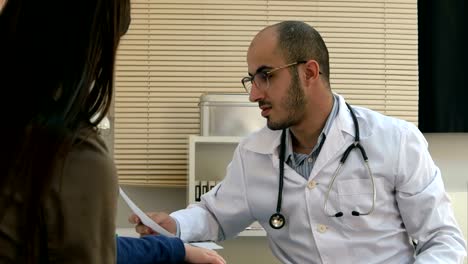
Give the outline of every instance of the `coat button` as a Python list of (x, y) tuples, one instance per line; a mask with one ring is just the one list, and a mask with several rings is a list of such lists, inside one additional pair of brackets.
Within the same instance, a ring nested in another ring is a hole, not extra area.
[(325, 225), (321, 224), (320, 223), (317, 227), (318, 232), (323, 233), (325, 233), (328, 229), (329, 228)]
[(309, 180), (308, 187), (310, 189), (314, 189), (315, 188), (317, 184), (316, 181), (312, 180), (310, 182)]

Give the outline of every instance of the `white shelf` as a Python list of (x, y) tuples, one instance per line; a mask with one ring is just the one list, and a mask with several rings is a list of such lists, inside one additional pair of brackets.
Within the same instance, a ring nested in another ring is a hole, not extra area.
[(195, 192), (194, 190), (195, 180), (212, 180), (219, 181), (223, 179), (225, 175), (225, 168), (232, 158), (233, 152), (235, 148), (242, 138), (243, 137), (217, 136), (203, 136), (191, 135), (189, 138), (189, 158), (187, 198), (187, 204), (194, 203), (195, 201)]
[(229, 136), (206, 136), (190, 135), (189, 138), (192, 143), (192, 141), (197, 143), (199, 142), (202, 143), (239, 143), (240, 141), (243, 137)]
[[(220, 181), (225, 177), (227, 166), (232, 159), (233, 153), (239, 142), (241, 141), (242, 137), (228, 136), (205, 136), (191, 135), (189, 138), (189, 165), (188, 176), (187, 199), (187, 204), (195, 203), (195, 180)], [(255, 229), (247, 229), (239, 234), (239, 236), (257, 237), (262, 236), (266, 236), (266, 233), (257, 223), (252, 225)]]

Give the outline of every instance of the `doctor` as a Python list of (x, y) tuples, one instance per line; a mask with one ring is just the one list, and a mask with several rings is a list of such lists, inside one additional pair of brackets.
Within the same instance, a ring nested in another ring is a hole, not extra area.
[[(241, 80), (253, 102), (258, 102), (262, 116), (267, 119), (267, 126), (243, 139), (238, 146), (222, 183), (202, 197), (202, 202), (169, 215), (162, 213), (151, 213), (153, 219), (184, 240), (220, 240), (232, 238), (256, 220), (266, 229), (270, 247), (276, 257), (285, 263), (461, 263), (466, 255), (466, 243), (455, 220), (450, 201), (445, 191), (440, 171), (431, 158), (426, 141), (418, 129), (410, 123), (383, 115), (365, 108), (347, 105), (343, 97), (330, 91), (328, 50), (317, 30), (303, 22), (287, 21), (265, 28), (255, 36), (247, 52), (248, 76)], [(133, 214), (129, 220), (136, 224), (137, 233), (147, 234), (148, 230)]]

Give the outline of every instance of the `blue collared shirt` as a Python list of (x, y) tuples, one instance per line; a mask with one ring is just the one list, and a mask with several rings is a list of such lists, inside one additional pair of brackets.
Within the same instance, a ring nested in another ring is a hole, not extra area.
[(297, 153), (293, 152), (291, 133), (290, 129), (287, 129), (286, 146), (285, 160), (288, 165), (307, 180), (312, 170), (316, 160), (325, 141), (327, 135), (330, 130), (333, 121), (337, 115), (339, 110), (339, 106), (337, 96), (333, 95), (334, 99), (333, 102), (333, 106), (323, 129), (315, 145), (310, 153), (308, 154)]

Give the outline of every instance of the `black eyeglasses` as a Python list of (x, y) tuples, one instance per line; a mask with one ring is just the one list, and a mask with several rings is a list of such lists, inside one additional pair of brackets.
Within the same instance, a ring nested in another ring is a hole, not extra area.
[(289, 67), (305, 63), (308, 61), (298, 61), (296, 62), (290, 63), (282, 66), (265, 71), (261, 71), (257, 72), (251, 76), (244, 77), (241, 81), (244, 87), (248, 94), (252, 93), (251, 92), (252, 86), (254, 82), (258, 89), (267, 89), (269, 86), (269, 79), (273, 73), (282, 69), (289, 68)]

